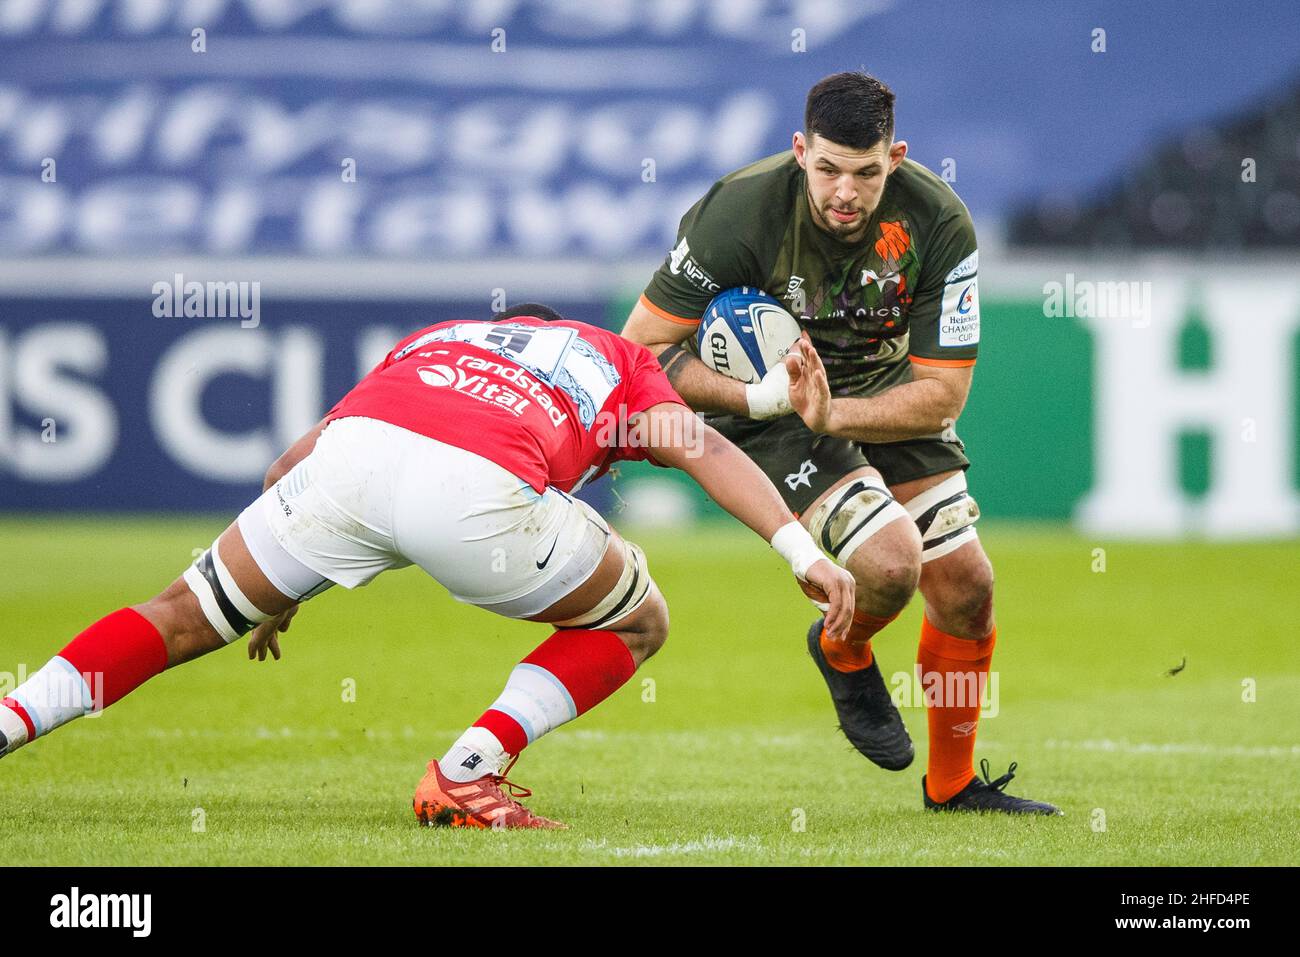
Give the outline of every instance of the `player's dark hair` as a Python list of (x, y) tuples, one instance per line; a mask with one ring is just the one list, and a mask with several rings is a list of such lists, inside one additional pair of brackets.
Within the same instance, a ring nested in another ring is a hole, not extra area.
[(895, 94), (885, 83), (863, 72), (842, 72), (827, 76), (811, 88), (806, 101), (804, 131), (806, 136), (820, 135), (840, 145), (858, 150), (868, 150), (882, 140), (889, 141), (893, 134)]
[(566, 317), (547, 306), (534, 302), (527, 302), (512, 307), (494, 317), (494, 321), (498, 321), (526, 316), (540, 318), (548, 322), (561, 321), (566, 319)]

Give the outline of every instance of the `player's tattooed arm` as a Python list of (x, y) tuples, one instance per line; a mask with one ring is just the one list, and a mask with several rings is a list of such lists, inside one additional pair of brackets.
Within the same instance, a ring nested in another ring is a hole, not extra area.
[(745, 384), (717, 373), (681, 347), (681, 342), (694, 333), (694, 326), (667, 321), (651, 312), (639, 301), (633, 308), (622, 331), (625, 338), (643, 345), (658, 357), (676, 391), (694, 410), (704, 412), (725, 412), (742, 415), (749, 414)]
[(667, 347), (658, 355), (658, 361), (670, 382), (676, 385), (682, 369), (692, 356), (679, 346), (674, 344)]
[(720, 374), (709, 368), (695, 356), (675, 344), (664, 349), (659, 356), (659, 361), (675, 390), (694, 410), (702, 412), (721, 412), (748, 416), (749, 410), (745, 384)]

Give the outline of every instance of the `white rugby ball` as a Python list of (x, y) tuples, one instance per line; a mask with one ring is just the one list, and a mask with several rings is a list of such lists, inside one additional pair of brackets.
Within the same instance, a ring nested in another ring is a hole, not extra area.
[(746, 383), (755, 383), (788, 353), (800, 336), (800, 328), (796, 319), (774, 298), (754, 287), (737, 287), (722, 291), (709, 303), (698, 330), (696, 342), (701, 360), (712, 370)]

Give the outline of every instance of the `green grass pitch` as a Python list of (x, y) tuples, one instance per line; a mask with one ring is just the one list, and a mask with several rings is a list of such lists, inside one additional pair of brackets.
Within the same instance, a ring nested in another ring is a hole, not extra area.
[[(612, 700), (529, 748), (511, 776), (535, 790), (530, 806), (571, 826), (566, 832), (463, 832), (417, 828), (409, 802), (423, 767), (495, 698), (512, 664), (548, 635), (547, 626), (507, 621), (455, 602), (416, 569), (390, 574), (353, 594), (337, 588), (308, 604), (283, 642), (283, 661), (249, 662), (241, 644), (164, 674), (98, 717), (82, 720), (0, 761), (0, 828), (8, 865), (527, 864), (854, 864), (1201, 865), (1294, 863), (1300, 843), (1300, 679), (1295, 666), (1300, 543), (1163, 545), (1092, 541), (1066, 530), (982, 523), (982, 535), (997, 570), (999, 713), (981, 722), (976, 754), (1000, 774), (1013, 759), (1021, 765), (1010, 792), (1056, 802), (1068, 816), (1035, 820), (927, 814), (920, 808), (927, 728), (921, 707), (904, 708), (919, 759), (904, 773), (881, 772), (855, 754), (838, 733), (827, 694), (803, 644), (812, 613), (780, 561), (754, 537), (730, 523), (689, 532), (628, 534), (644, 547), (673, 612), (670, 642)], [(223, 526), (221, 519), (57, 519), (0, 519), (0, 667), (11, 688), (20, 664), (34, 671), (89, 621), (165, 586)], [(912, 668), (921, 611), (918, 601), (874, 643), (886, 676)]]

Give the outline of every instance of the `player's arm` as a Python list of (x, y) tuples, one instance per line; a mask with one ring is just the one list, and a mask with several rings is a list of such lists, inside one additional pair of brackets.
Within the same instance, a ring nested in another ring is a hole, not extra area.
[(264, 479), (263, 492), (270, 488), (311, 452), (326, 424), (326, 420), (322, 419), (283, 453), (269, 468)]
[[(250, 659), (265, 660), (268, 650), (277, 661), (282, 656), (278, 641), (278, 634), (286, 632), (300, 605), (293, 605), (283, 613), (258, 625), (249, 635), (248, 654)], [(263, 492), (270, 488), (311, 452), (327, 422), (323, 419), (291, 445), (269, 468), (264, 479)]]
[(664, 318), (652, 312), (643, 296), (633, 308), (622, 331), (623, 336), (644, 346), (655, 355), (678, 394), (695, 410), (707, 412), (723, 412), (741, 415), (749, 415), (745, 384), (710, 369), (680, 344), (696, 333), (698, 319), (693, 324)]
[(689, 326), (677, 321), (661, 318), (652, 312), (644, 296), (634, 307), (622, 332), (624, 337), (645, 346), (655, 355), (678, 394), (695, 410), (705, 412), (724, 412), (756, 419), (768, 419), (791, 412), (788, 400), (788, 378), (783, 367), (775, 366), (759, 383), (747, 384), (714, 371), (680, 345), (695, 332), (698, 323)]
[(973, 366), (948, 367), (913, 364), (914, 381), (901, 384), (870, 398), (832, 398), (821, 359), (804, 332), (798, 356), (787, 356), (792, 406), (812, 431), (862, 442), (883, 443), (941, 433), (953, 426), (965, 405), (972, 379)]
[(658, 464), (680, 469), (692, 477), (718, 505), (758, 534), (789, 562), (797, 578), (817, 586), (828, 596), (827, 630), (836, 638), (845, 635), (854, 611), (854, 580), (851, 574), (824, 557), (806, 530), (799, 524), (763, 471), (739, 449), (679, 403), (665, 402), (651, 406), (632, 422), (639, 440)]
[(759, 283), (761, 257), (736, 229), (745, 200), (718, 183), (681, 218), (676, 246), (653, 276), (629, 316), (621, 335), (642, 345), (658, 358), (679, 396), (694, 409), (704, 412), (723, 412), (762, 420), (790, 413), (785, 369), (775, 368), (761, 383), (745, 384), (712, 370), (682, 346), (697, 332), (702, 317), (712, 299), (723, 289)]
[(900, 384), (872, 398), (846, 398), (833, 400), (827, 434), (865, 442), (888, 442), (940, 433), (954, 426), (965, 405), (973, 378), (973, 366), (951, 368), (913, 364), (913, 382)]

